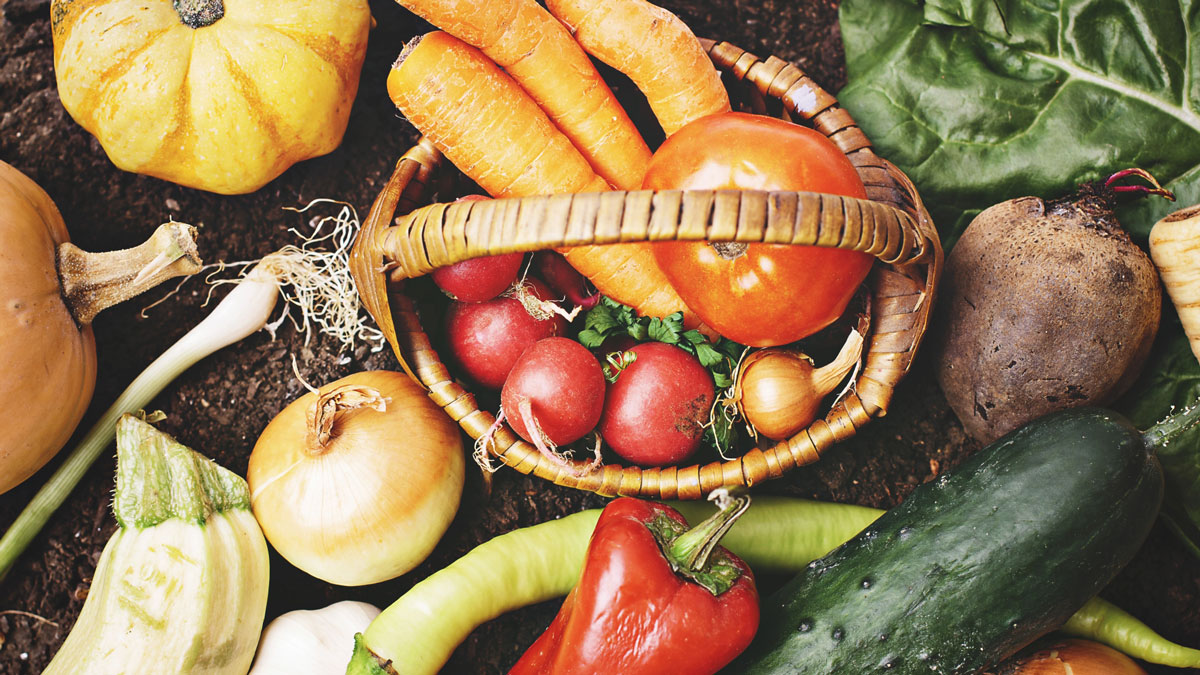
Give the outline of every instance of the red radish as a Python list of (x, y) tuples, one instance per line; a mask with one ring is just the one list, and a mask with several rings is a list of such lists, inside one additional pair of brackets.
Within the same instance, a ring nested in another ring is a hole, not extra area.
[(609, 387), (599, 428), (602, 437), (611, 448), (627, 461), (644, 466), (658, 466), (677, 463), (687, 458), (698, 449), (714, 398), (713, 377), (696, 358), (675, 346), (659, 342), (648, 342), (637, 345), (628, 351), (633, 357), (616, 376), (616, 380)]
[[(605, 397), (606, 382), (600, 364), (591, 352), (575, 341), (559, 337), (551, 337), (539, 341), (523, 352), (508, 377), (501, 392), (501, 407), (504, 416), (517, 434), (538, 446), (543, 453), (547, 452), (545, 445), (562, 445), (576, 441), (594, 429), (601, 415)], [(540, 435), (531, 426), (541, 430)]]
[[(562, 316), (551, 314), (535, 317), (517, 298), (501, 297), (481, 303), (452, 303), (446, 318), (448, 345), (455, 361), (469, 377), (485, 387), (498, 390), (502, 387), (513, 365), (524, 350), (541, 339), (566, 333), (567, 322)], [(531, 278), (527, 282), (529, 293), (539, 300), (550, 300), (551, 292), (540, 282)]]
[(463, 302), (483, 302), (497, 297), (513, 284), (520, 270), (524, 255), (520, 253), (507, 254), (470, 259), (439, 268), (430, 274), (435, 284), (454, 299)]
[[(524, 256), (520, 252), (479, 258), (462, 261), (438, 269), (431, 273), (431, 277), (435, 284), (454, 299), (463, 302), (481, 302), (493, 299), (501, 294), (515, 282)], [(476, 194), (461, 197), (455, 202), (466, 202), (487, 200), (485, 196)]]
[(590, 284), (586, 278), (581, 274), (559, 253), (549, 250), (535, 252), (532, 259), (533, 270), (553, 291), (566, 298), (569, 303), (587, 310), (599, 303), (600, 295)]

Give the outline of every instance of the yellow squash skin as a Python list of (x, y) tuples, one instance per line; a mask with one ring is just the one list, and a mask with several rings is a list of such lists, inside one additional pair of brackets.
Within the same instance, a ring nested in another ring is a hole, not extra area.
[[(214, 192), (234, 194), (256, 191), (297, 161), (331, 152), (340, 143), (357, 89), (371, 18), (366, 0), (224, 0), (222, 15), (209, 25), (193, 28), (183, 22), (170, 0), (52, 0), (51, 13), (55, 68), (59, 93), (65, 108), (80, 125), (97, 137), (113, 163), (123, 169)], [(205, 0), (204, 4), (221, 6), (220, 0)]]
[(48, 195), (28, 177), (4, 162), (0, 162), (0, 311), (0, 429), (0, 493), (4, 493), (34, 473), (64, 446), (82, 417), (92, 397), (96, 376), (96, 347), (90, 326), (78, 326), (63, 300), (56, 263), (57, 246), (70, 239), (60, 213)]

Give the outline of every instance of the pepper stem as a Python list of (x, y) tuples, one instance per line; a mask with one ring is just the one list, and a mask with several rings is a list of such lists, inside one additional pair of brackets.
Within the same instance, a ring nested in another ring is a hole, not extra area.
[(707, 497), (715, 503), (719, 511), (698, 525), (675, 538), (663, 552), (674, 569), (699, 583), (718, 595), (728, 589), (736, 579), (736, 575), (730, 580), (725, 573), (710, 579), (702, 578), (718, 571), (710, 568), (710, 557), (722, 538), (750, 506), (750, 495), (743, 489), (718, 488)]
[(98, 313), (111, 306), (135, 296), (171, 278), (195, 273), (202, 269), (195, 242), (195, 228), (184, 223), (171, 222), (161, 225), (146, 242), (133, 248), (101, 253), (89, 253), (68, 242), (60, 245), (57, 254), (57, 266), (64, 299), (75, 321), (81, 326), (89, 325)]

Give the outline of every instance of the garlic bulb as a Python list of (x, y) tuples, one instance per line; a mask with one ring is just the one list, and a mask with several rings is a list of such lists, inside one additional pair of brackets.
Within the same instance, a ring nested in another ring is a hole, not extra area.
[(277, 617), (263, 631), (250, 675), (321, 675), (344, 672), (353, 652), (355, 634), (364, 631), (381, 610), (367, 603), (352, 601), (342, 601), (317, 610), (296, 610)]

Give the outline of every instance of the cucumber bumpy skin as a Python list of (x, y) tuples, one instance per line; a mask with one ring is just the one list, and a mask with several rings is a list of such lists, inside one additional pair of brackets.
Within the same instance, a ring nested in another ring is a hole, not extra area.
[(269, 569), (266, 541), (250, 511), (246, 481), (181, 444), (137, 417), (124, 415), (117, 423), (117, 482), (113, 508), (120, 528), (107, 543), (79, 619), (43, 675), (84, 674), (203, 673), (213, 675), (244, 675), (250, 667), (265, 615)]
[(764, 603), (760, 632), (751, 646), (725, 673), (970, 673), (988, 667), (1060, 625), (1110, 581), (1133, 556), (1148, 533), (1162, 502), (1163, 476), (1152, 448), (1165, 438), (1156, 428), (1144, 435), (1116, 413), (1083, 407), (1044, 417), (994, 442), (955, 470), (917, 488), (900, 506), (890, 510), (856, 537), (809, 567)]

